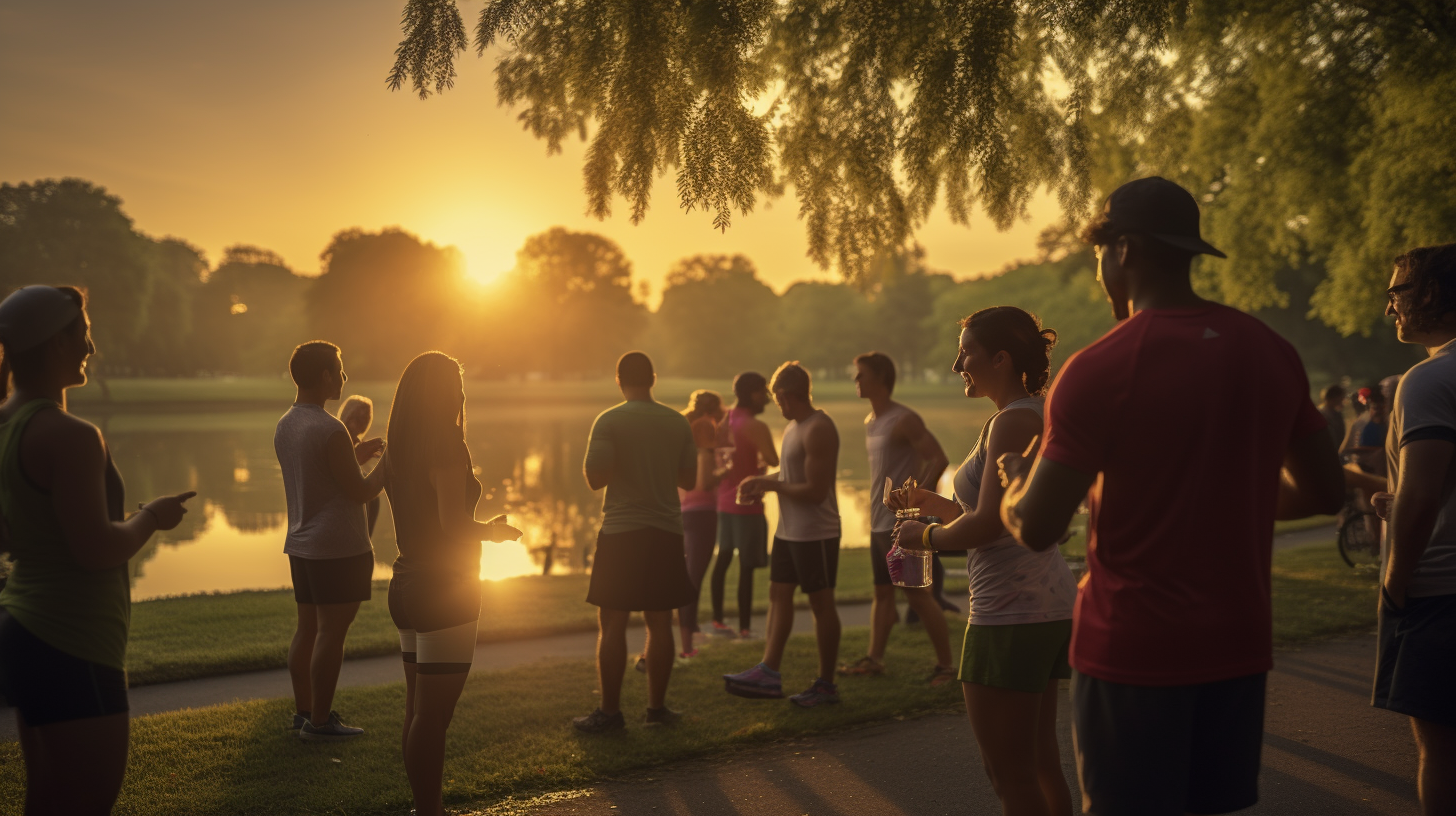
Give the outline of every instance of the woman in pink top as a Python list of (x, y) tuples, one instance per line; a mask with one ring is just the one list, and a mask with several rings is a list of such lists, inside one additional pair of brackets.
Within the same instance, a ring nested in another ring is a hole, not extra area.
[(715, 450), (718, 424), (723, 418), (724, 410), (720, 394), (709, 390), (698, 390), (691, 393), (688, 408), (682, 412), (690, 423), (697, 450), (697, 483), (692, 491), (679, 489), (684, 534), (683, 541), (688, 571), (694, 591), (693, 600), (679, 609), (678, 614), (681, 637), (681, 657), (688, 658), (698, 655), (693, 643), (694, 634), (699, 632), (698, 615), (701, 584), (713, 556), (717, 535), (717, 499), (715, 489), (721, 474), (717, 471)]

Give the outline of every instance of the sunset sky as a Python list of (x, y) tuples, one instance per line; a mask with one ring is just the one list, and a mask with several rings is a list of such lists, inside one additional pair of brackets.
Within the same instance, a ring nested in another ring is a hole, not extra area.
[[(633, 227), (620, 200), (613, 216), (602, 222), (585, 215), (579, 141), (555, 157), (520, 128), (513, 111), (495, 103), (493, 59), (464, 54), (455, 90), (423, 102), (408, 91), (388, 92), (384, 82), (400, 37), (401, 0), (256, 0), (248, 2), (6, 0), (0, 13), (0, 181), (13, 183), (62, 176), (84, 177), (121, 197), (139, 229), (154, 236), (178, 236), (200, 247), (214, 264), (227, 244), (248, 243), (275, 250), (303, 274), (318, 271), (318, 254), (338, 229), (399, 226), (437, 243), (461, 248), (473, 276), (486, 279), (511, 267), (524, 237), (556, 225), (602, 233), (618, 242), (656, 293), (671, 262), (693, 253), (742, 253), (752, 258), (764, 279), (780, 291), (796, 279), (828, 277), (809, 261), (793, 193), (736, 220), (725, 235), (711, 228), (711, 215), (679, 210), (671, 174), (659, 180), (646, 221)], [(1037, 232), (1056, 217), (1055, 202), (1043, 195), (1029, 220), (1002, 234), (979, 216), (967, 230), (938, 212), (919, 236), (932, 266), (962, 277), (978, 276), (1033, 255)], [(462, 3), (469, 30), (482, 2)]]

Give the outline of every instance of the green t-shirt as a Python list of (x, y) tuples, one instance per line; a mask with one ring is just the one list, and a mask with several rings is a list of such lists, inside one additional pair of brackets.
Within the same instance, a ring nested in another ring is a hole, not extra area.
[(613, 534), (648, 527), (681, 534), (682, 522), (677, 485), (678, 473), (696, 468), (697, 450), (689, 423), (681, 414), (660, 403), (634, 400), (619, 404), (597, 416), (589, 436), (585, 463), (588, 470), (610, 473), (604, 499), (602, 533)]

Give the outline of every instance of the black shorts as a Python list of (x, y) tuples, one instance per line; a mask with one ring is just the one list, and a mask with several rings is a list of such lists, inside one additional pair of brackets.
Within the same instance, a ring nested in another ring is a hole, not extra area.
[(481, 600), (481, 583), (477, 574), (439, 571), (396, 572), (390, 581), (388, 592), (388, 609), (400, 637), (403, 662), (416, 664), (419, 672), (427, 674), (467, 672), (473, 662)]
[(768, 531), (766, 517), (762, 514), (740, 514), (720, 512), (718, 516), (718, 536), (720, 557), (731, 557), (732, 551), (738, 550), (741, 565), (757, 568), (768, 566)]
[(1187, 813), (1220, 815), (1255, 805), (1262, 741), (1266, 678), (1264, 673), (1204, 684), (1160, 687), (1113, 683), (1075, 672), (1072, 680), (1074, 744), (1086, 813), (1122, 816), (1182, 816)]
[(26, 726), (35, 727), (70, 721), (129, 712), (126, 675), (124, 671), (90, 662), (63, 652), (35, 636), (5, 611), (0, 608), (0, 697), (17, 709)]
[(775, 537), (771, 554), (770, 582), (797, 584), (807, 594), (834, 587), (836, 583), (840, 543), (840, 537), (805, 542), (790, 541)]
[(874, 586), (889, 586), (893, 583), (888, 569), (887, 560), (888, 553), (892, 549), (894, 536), (893, 532), (872, 532), (870, 539), (870, 554), (873, 582)]
[(374, 560), (372, 551), (357, 555), (332, 559), (310, 559), (289, 554), (290, 567), (296, 604), (333, 604), (369, 601), (371, 597)]
[(1372, 705), (1456, 729), (1456, 698), (1451, 685), (1456, 675), (1456, 594), (1427, 597), (1407, 598), (1404, 609), (1394, 610), (1382, 598), (1378, 619), (1378, 659), (1372, 698)]
[(691, 602), (696, 594), (688, 574), (681, 535), (649, 526), (613, 534), (599, 533), (586, 602), (601, 608), (623, 611), (665, 611), (677, 609)]

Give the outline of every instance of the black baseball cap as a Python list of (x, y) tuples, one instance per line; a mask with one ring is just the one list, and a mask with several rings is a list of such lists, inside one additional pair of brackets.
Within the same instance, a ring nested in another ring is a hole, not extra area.
[(1164, 243), (1197, 254), (1207, 254), (1226, 259), (1225, 254), (1202, 239), (1199, 227), (1200, 215), (1198, 206), (1192, 195), (1178, 184), (1161, 177), (1154, 176), (1135, 180), (1122, 185), (1109, 196), (1102, 217), (1112, 225), (1122, 230), (1146, 234)]

